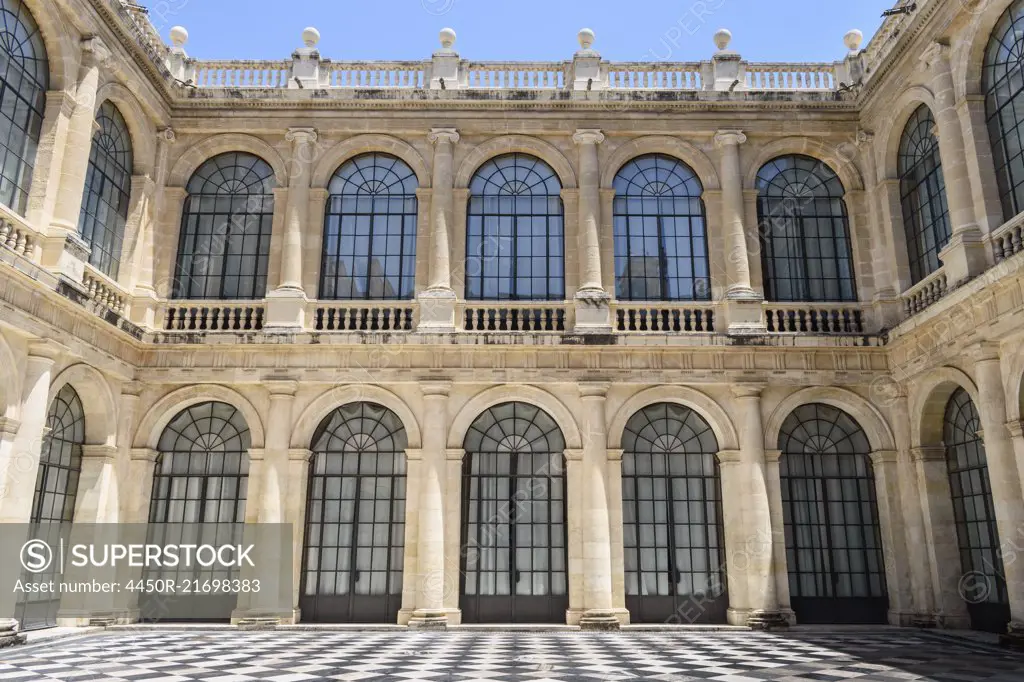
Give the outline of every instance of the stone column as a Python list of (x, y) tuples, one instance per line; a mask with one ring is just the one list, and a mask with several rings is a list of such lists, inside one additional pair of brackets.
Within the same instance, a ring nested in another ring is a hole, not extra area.
[(428, 287), (420, 293), (420, 317), (419, 328), (424, 331), (451, 332), (455, 330), (455, 311), (456, 295), (452, 287), (451, 248), (450, 244), (454, 218), (454, 146), (460, 139), (458, 132), (451, 128), (438, 128), (431, 131), (427, 138), (434, 146), (431, 196), (430, 201), (430, 254)]
[(733, 625), (746, 626), (752, 610), (750, 601), (747, 571), (750, 564), (743, 505), (746, 494), (745, 472), (742, 463), (742, 452), (738, 450), (720, 450), (717, 454), (723, 500), (732, 501), (722, 505), (724, 537), (720, 540), (725, 543), (726, 555), (725, 566), (729, 600), (728, 622)]
[(608, 384), (603, 382), (580, 382), (579, 387), (583, 408), (581, 416), (584, 436), (582, 464), (583, 470), (583, 525), (582, 530), (584, 611), (579, 622), (581, 629), (605, 630), (618, 629), (620, 623), (613, 610), (611, 566), (611, 545), (607, 471), (608, 456), (605, 409)]
[(935, 98), (934, 112), (952, 233), (949, 243), (940, 253), (950, 288), (985, 271), (986, 261), (981, 233), (977, 224), (966, 157), (962, 126), (958, 113), (952, 73), (949, 59), (950, 49), (948, 45), (934, 41), (921, 56), (921, 62), (930, 77), (930, 86)]
[(612, 606), (621, 626), (629, 624), (630, 615), (625, 605), (624, 544), (623, 511), (622, 457), (625, 452), (621, 449), (607, 449), (607, 472), (610, 531)]
[[(979, 401), (978, 408), (988, 466), (1000, 546), (1018, 547), (1024, 539), (1024, 509), (1018, 467), (1010, 434), (1006, 428), (1006, 404), (1002, 378), (1003, 374), (997, 347), (982, 345), (971, 350), (976, 359), (975, 370)], [(1003, 556), (1005, 580), (1010, 604), (1011, 620), (1008, 632), (1002, 640), (1024, 646), (1024, 561), (1004, 551)]]
[(576, 320), (575, 330), (579, 333), (611, 333), (609, 296), (603, 287), (601, 261), (601, 240), (600, 236), (601, 216), (600, 174), (598, 147), (606, 138), (599, 129), (580, 129), (573, 135), (573, 140), (579, 147), (578, 236), (579, 282), (575, 296)]
[(753, 538), (752, 554), (765, 554), (772, 557), (775, 590), (780, 610), (788, 624), (795, 624), (795, 615), (791, 607), (791, 600), (786, 552), (784, 516), (780, 464), (782, 451), (775, 449), (767, 449), (765, 453), (766, 471), (765, 476), (771, 520), (771, 535), (767, 537), (763, 536)]
[(933, 614), (920, 614), (920, 620), (951, 628), (970, 628), (970, 621), (965, 604), (959, 592), (959, 583), (962, 571), (945, 451), (942, 446), (914, 447), (911, 452), (917, 478), (925, 533), (928, 540), (926, 546), (929, 561)]
[(739, 147), (748, 140), (740, 130), (722, 130), (714, 136), (715, 147), (720, 150), (721, 212), (726, 254), (726, 284), (725, 288), (727, 328), (729, 334), (760, 333), (764, 331), (761, 306), (761, 297), (752, 288), (744, 215), (745, 211), (743, 185)]
[[(70, 262), (68, 258), (80, 258), (83, 251), (87, 254), (88, 250), (78, 237), (78, 225), (94, 131), (96, 98), (101, 64), (110, 57), (110, 52), (98, 37), (90, 37), (81, 42), (81, 59), (75, 88), (73, 108), (69, 118), (66, 139), (61, 166), (61, 174), (49, 232), (44, 246), (43, 261), (44, 266), (56, 269), (72, 280), (81, 282), (81, 272), (79, 264)], [(65, 253), (69, 237), (77, 243), (72, 245), (69, 253)]]
[(1008, 433), (1009, 433), (1018, 464), (1018, 477), (1022, 487), (1022, 494), (1024, 494), (1024, 421), (1020, 420), (1010, 420), (1006, 425)]
[(418, 554), (418, 594), (416, 608), (409, 622), (409, 627), (446, 628), (448, 619), (444, 606), (445, 564), (444, 542), (445, 532), (445, 487), (447, 452), (446, 443), (448, 428), (447, 407), (450, 382), (427, 382), (420, 385), (424, 400), (422, 458), (420, 470), (419, 493), (417, 550)]
[(285, 139), (292, 143), (292, 153), (281, 250), (279, 286), (267, 296), (267, 320), (264, 327), (270, 331), (297, 331), (303, 329), (305, 322), (305, 309), (307, 301), (303, 287), (303, 230), (309, 227), (309, 206), (311, 171), (317, 134), (313, 128), (289, 128)]
[(768, 629), (787, 626), (788, 622), (779, 607), (773, 553), (771, 549), (774, 543), (771, 508), (768, 489), (767, 471), (761, 408), (761, 392), (765, 386), (758, 384), (736, 384), (732, 389), (735, 402), (741, 452), (740, 460), (746, 479), (746, 489), (742, 504), (745, 532), (749, 540), (747, 577), (748, 593), (752, 610), (747, 625), (757, 629)]
[(164, 218), (163, 210), (169, 198), (165, 192), (169, 153), (176, 139), (173, 128), (167, 127), (157, 132), (156, 158), (154, 168), (154, 177), (151, 182), (145, 183), (146, 203), (141, 206), (136, 228), (135, 247), (136, 256), (132, 264), (132, 297), (129, 314), (131, 321), (147, 328), (154, 328), (156, 324), (156, 312), (159, 302), (156, 280), (160, 275), (158, 254), (161, 248), (158, 233)]
[(895, 625), (910, 625), (914, 618), (911, 591), (911, 570), (906, 549), (905, 530), (901, 510), (901, 494), (899, 482), (899, 460), (897, 450), (878, 450), (870, 454), (875, 482), (877, 505), (882, 544), (882, 553), (885, 564), (884, 568), (889, 600), (889, 623)]
[(29, 523), (36, 479), (47, 421), (52, 370), (57, 359), (64, 349), (53, 341), (47, 340), (30, 341), (23, 379), (21, 401), (21, 421), (6, 458), (0, 461), (0, 523)]
[(297, 624), (301, 619), (301, 614), (298, 606), (299, 602), (303, 561), (305, 518), (309, 478), (309, 469), (313, 453), (306, 448), (290, 448), (288, 452), (287, 474), (288, 480), (285, 513), (285, 522), (292, 524), (292, 574), (291, 621)]

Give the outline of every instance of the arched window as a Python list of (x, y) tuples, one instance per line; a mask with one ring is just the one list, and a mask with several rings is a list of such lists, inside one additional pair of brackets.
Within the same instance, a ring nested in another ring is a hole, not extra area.
[(564, 298), (564, 233), (561, 185), (552, 168), (536, 157), (519, 153), (512, 153), (489, 160), (475, 174), (470, 184), (466, 256), (466, 298), (473, 300), (560, 300)]
[(773, 301), (855, 301), (857, 296), (851, 250), (847, 209), (843, 198), (845, 191), (839, 178), (826, 164), (813, 158), (800, 155), (790, 155), (775, 159), (761, 168), (757, 177), (759, 226), (761, 231), (763, 272), (766, 298)]
[(462, 487), (463, 498), (461, 606), (464, 622), (515, 622), (524, 623), (563, 622), (568, 604), (565, 443), (561, 430), (548, 413), (528, 403), (510, 402), (489, 408), (476, 419), (465, 436)]
[(975, 405), (965, 390), (957, 388), (948, 402), (944, 417), (944, 444), (962, 571), (966, 579), (961, 579), (960, 592), (965, 601), (974, 628), (1003, 633), (1010, 618), (1010, 610), (1003, 561), (984, 443), (979, 433), (980, 419)]
[[(159, 440), (151, 497), (147, 543), (153, 544), (210, 544), (216, 546), (241, 543), (243, 539), (249, 467), (250, 431), (241, 413), (231, 405), (220, 402), (206, 402), (191, 406), (175, 416), (165, 428)], [(236, 593), (217, 594), (194, 592), (168, 600), (161, 594), (144, 594), (139, 598), (143, 620), (216, 620), (225, 618), (236, 606)], [(235, 579), (240, 577), (239, 567), (216, 564), (204, 567), (197, 562), (190, 566), (147, 566), (143, 572), (146, 579), (170, 579), (176, 582)]]
[[(626, 425), (622, 440), (623, 454), (622, 465), (623, 531), (626, 605), (634, 622), (725, 623), (728, 604), (726, 589), (724, 535), (720, 478), (717, 459), (718, 443), (708, 423), (692, 409), (674, 404), (662, 403), (649, 406), (633, 415)], [(694, 604), (701, 604), (699, 609), (688, 608)]]
[(414, 172), (398, 157), (381, 153), (369, 153), (350, 159), (339, 168), (330, 181), (324, 229), (320, 292), (320, 299), (410, 299), (414, 294), (417, 221), (417, 179)]
[(44, 438), (36, 482), (31, 515), (31, 523), (51, 523), (72, 522), (82, 461), (82, 446), (85, 441), (84, 409), (78, 394), (70, 385), (66, 385), (58, 393), (50, 405), (47, 418), (47, 434)]
[(49, 69), (45, 47), (37, 24), (20, 0), (0, 0), (0, 91), (0, 150), (3, 154), (0, 164), (0, 201), (21, 215), (25, 211), (43, 119), (46, 93), (49, 88)]
[(679, 160), (667, 155), (651, 154), (632, 159), (619, 172), (614, 181), (614, 242), (617, 298), (624, 300), (706, 300), (710, 298), (708, 254), (703, 188), (695, 173)]
[(786, 549), (792, 606), (800, 623), (887, 623), (888, 604), (874, 476), (870, 456), (871, 448), (865, 433), (853, 418), (841, 410), (825, 404), (806, 404), (794, 410), (783, 423), (777, 445), (782, 452), (780, 467)]
[(353, 403), (337, 409), (321, 423), (312, 441), (313, 457), (308, 486), (303, 580), (300, 604), (304, 620), (319, 622), (366, 622), (395, 623), (401, 605), (404, 556), (407, 434), (400, 418), (385, 407), (369, 403)]
[(130, 135), (124, 118), (112, 102), (106, 101), (101, 105), (96, 118), (97, 130), (93, 137), (79, 222), (79, 233), (92, 250), (89, 259), (90, 263), (111, 278), (117, 278), (128, 211), (133, 163), (133, 153)]
[(933, 115), (927, 106), (921, 105), (910, 118), (901, 137), (898, 160), (903, 221), (912, 280), (916, 284), (941, 266), (937, 253), (948, 243), (951, 233), (944, 180)]
[(262, 298), (265, 294), (276, 181), (271, 167), (257, 156), (243, 152), (230, 152), (209, 159), (196, 171), (188, 182), (180, 235), (173, 297), (184, 299), (245, 299)]
[(982, 88), (986, 97), (986, 112), (997, 180), (1003, 208), (1004, 220), (1008, 220), (1024, 210), (1024, 112), (1024, 86), (1024, 0), (1016, 0), (1002, 15), (992, 33), (985, 53)]

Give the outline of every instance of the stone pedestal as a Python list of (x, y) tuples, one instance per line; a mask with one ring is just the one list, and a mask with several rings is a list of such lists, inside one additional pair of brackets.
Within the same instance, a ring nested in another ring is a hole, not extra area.
[(302, 331), (305, 326), (305, 313), (308, 301), (303, 291), (296, 289), (290, 289), (280, 288), (268, 294), (266, 300), (266, 315), (264, 323), (264, 331), (269, 333), (278, 332), (285, 332), (290, 333)]
[(17, 620), (13, 619), (2, 619), (0, 622), (0, 649), (7, 647), (25, 643), (26, 639), (24, 635), (19, 632), (19, 624)]
[(574, 331), (578, 334), (610, 334), (612, 330), (610, 299), (609, 295), (603, 291), (578, 291), (574, 298), (575, 316), (575, 324)]

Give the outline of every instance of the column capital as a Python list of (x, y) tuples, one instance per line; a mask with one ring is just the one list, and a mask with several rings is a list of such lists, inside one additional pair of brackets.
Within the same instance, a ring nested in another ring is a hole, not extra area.
[(609, 461), (621, 462), (624, 454), (624, 449), (607, 449), (607, 457)]
[(318, 142), (318, 134), (316, 129), (311, 127), (293, 127), (288, 129), (285, 135), (286, 141), (293, 142), (297, 144), (310, 144)]
[(765, 383), (740, 383), (734, 384), (730, 387), (732, 395), (737, 398), (752, 398), (759, 397), (766, 387)]
[(967, 355), (977, 363), (989, 361), (994, 361), (998, 362), (1000, 358), (999, 348), (998, 344), (990, 342), (982, 342), (965, 349)]
[(778, 464), (783, 454), (784, 454), (782, 450), (776, 449), (765, 449), (765, 462), (769, 464), (776, 465)]
[(911, 458), (914, 462), (937, 461), (944, 461), (946, 457), (945, 449), (941, 446), (924, 446), (911, 448)]
[(112, 53), (101, 38), (95, 35), (84, 37), (81, 41), (82, 59), (81, 57), (82, 65), (88, 67), (95, 66), (103, 63), (110, 59)]
[(611, 383), (604, 381), (579, 381), (578, 386), (581, 397), (586, 398), (605, 398)]
[(18, 420), (11, 418), (0, 417), (0, 440), (11, 438), (16, 434), (20, 426), (21, 422)]
[(429, 142), (436, 144), (439, 142), (444, 142), (452, 144), (456, 144), (460, 142), (461, 137), (455, 128), (435, 128), (430, 131), (427, 137)]
[(584, 449), (564, 449), (564, 455), (567, 461), (571, 462), (576, 461), (582, 461), (584, 454)]
[(293, 397), (297, 391), (298, 387), (298, 381), (291, 379), (265, 378), (263, 382), (272, 399), (275, 397)]
[(1020, 420), (1011, 420), (1006, 423), (1006, 427), (1011, 437), (1016, 438), (1024, 437), (1024, 421)]
[(714, 136), (714, 144), (716, 148), (721, 148), (727, 146), (736, 146), (744, 144), (747, 140), (747, 136), (740, 130), (720, 130)]
[(130, 451), (130, 459), (134, 461), (146, 461), (152, 463), (158, 459), (160, 453), (157, 450), (149, 448), (132, 448)]
[(313, 453), (311, 450), (304, 448), (290, 448), (287, 453), (288, 459), (290, 461), (308, 462), (312, 459)]
[(250, 448), (247, 452), (250, 462), (259, 462), (265, 460), (266, 450), (263, 448)]
[(82, 454), (83, 459), (92, 459), (115, 460), (117, 452), (117, 447), (112, 445), (90, 445), (86, 444), (81, 446)]
[(28, 342), (28, 355), (30, 360), (48, 360), (52, 363), (68, 350), (67, 347), (52, 339), (35, 339)]
[(451, 461), (460, 461), (460, 462), (464, 459), (466, 452), (464, 449), (458, 448), (447, 448), (445, 451), (446, 456), (446, 460)]
[(898, 462), (898, 451), (894, 450), (874, 450), (869, 456), (874, 466), (880, 466), (883, 464), (894, 464)]
[(949, 45), (940, 41), (932, 41), (921, 54), (919, 58), (920, 63), (930, 70), (937, 65), (941, 67), (945, 63), (945, 69), (949, 69), (949, 61), (951, 49)]
[(448, 396), (452, 385), (450, 381), (426, 381), (420, 383), (421, 392), (424, 397), (440, 396), (444, 397)]
[(407, 461), (421, 461), (423, 458), (423, 449), (407, 448), (404, 450), (406, 457)]
[(597, 129), (578, 129), (573, 136), (574, 143), (578, 145), (597, 145), (604, 142), (605, 137), (601, 130)]
[(738, 450), (719, 450), (717, 454), (717, 458), (720, 465), (725, 465), (740, 464), (742, 457), (742, 451)]

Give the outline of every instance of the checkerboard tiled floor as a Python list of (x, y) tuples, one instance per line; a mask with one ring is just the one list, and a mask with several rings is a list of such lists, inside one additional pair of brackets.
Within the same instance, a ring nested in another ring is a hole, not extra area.
[(659, 680), (669, 682), (704, 680), (735, 682), (826, 680), (837, 681), (907, 682), (1024, 681), (1024, 656), (985, 646), (910, 632), (847, 633), (649, 632), (586, 634), (575, 632), (324, 632), (150, 631), (119, 631), (22, 648), (0, 650), (0, 682), (302, 682), (308, 680), (486, 682)]

